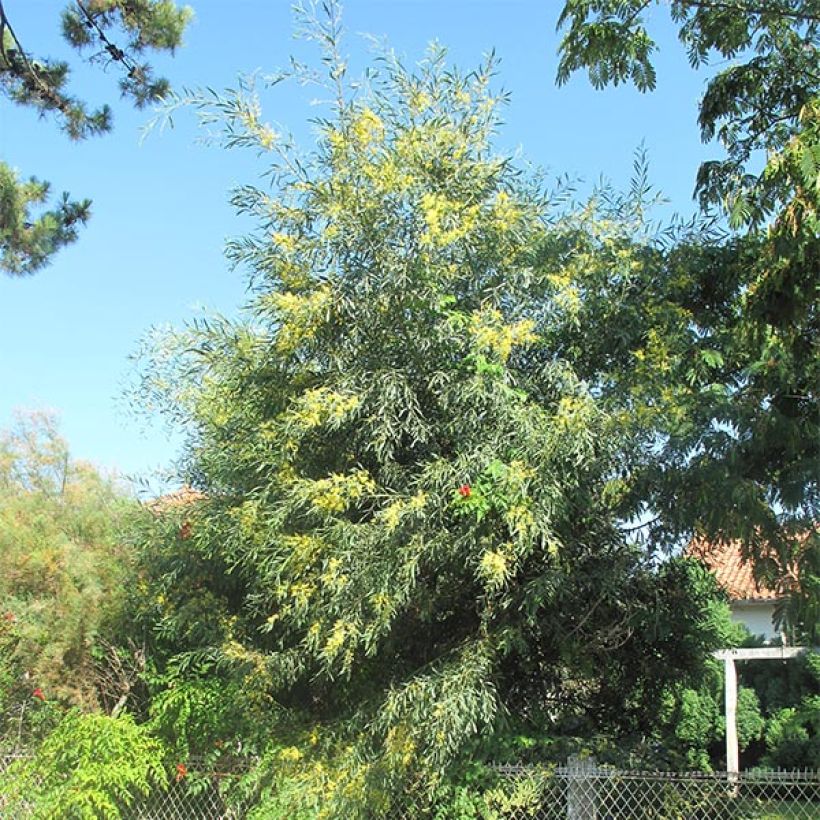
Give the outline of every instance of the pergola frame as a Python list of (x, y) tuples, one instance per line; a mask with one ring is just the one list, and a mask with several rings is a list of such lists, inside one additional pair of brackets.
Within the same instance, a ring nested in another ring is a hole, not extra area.
[(739, 750), (737, 732), (737, 676), (735, 660), (779, 660), (783, 661), (800, 656), (810, 651), (820, 651), (817, 647), (812, 648), (803, 646), (793, 647), (778, 647), (744, 648), (720, 650), (713, 653), (713, 657), (724, 661), (725, 673), (724, 693), (725, 698), (726, 738), (726, 768), (730, 776), (739, 774)]

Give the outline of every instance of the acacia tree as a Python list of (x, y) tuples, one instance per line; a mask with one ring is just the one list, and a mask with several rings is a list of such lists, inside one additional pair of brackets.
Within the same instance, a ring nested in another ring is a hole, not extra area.
[[(146, 51), (174, 51), (181, 43), (183, 32), (192, 15), (189, 7), (180, 8), (170, 0), (71, 0), (61, 14), (62, 34), (68, 44), (92, 64), (113, 65), (121, 71), (119, 86), (122, 94), (139, 108), (162, 99), (169, 89), (167, 79), (155, 77), (150, 64), (142, 58)], [(9, 275), (29, 275), (46, 265), (57, 250), (76, 240), (79, 226), (88, 220), (91, 204), (90, 200), (72, 201), (65, 192), (56, 207), (36, 214), (32, 212), (48, 201), (50, 184), (34, 178), (21, 180), (16, 170), (0, 161), (0, 268)], [(15, 29), (12, 18), (0, 2), (0, 94), (13, 103), (33, 108), (43, 117), (53, 118), (70, 139), (77, 140), (108, 132), (112, 126), (112, 111), (108, 104), (91, 111), (85, 102), (68, 91), (70, 68), (68, 61), (38, 58), (27, 41)]]
[[(149, 526), (142, 577), (150, 592), (137, 602), (134, 620), (149, 629), (158, 668), (153, 713), (159, 731), (212, 747), (232, 731), (229, 714), (220, 725), (219, 691), (237, 692), (265, 728), (270, 754), (261, 770), (272, 811), (331, 812), (348, 818), (407, 781), (430, 786), (474, 744), (509, 725), (556, 713), (634, 728), (648, 716), (643, 690), (696, 671), (716, 633), (707, 611), (714, 591), (686, 561), (655, 570), (628, 541), (620, 522), (631, 515), (617, 479), (629, 450), (630, 428), (604, 408), (547, 338), (574, 303), (563, 276), (567, 261), (550, 221), (549, 196), (491, 147), (500, 99), (491, 92), (492, 63), (469, 75), (448, 69), (437, 51), (414, 73), (388, 55), (357, 97), (348, 98), (334, 18), (318, 30), (330, 68), (333, 117), (318, 122), (317, 149), (307, 157), (297, 154), (260, 119), (258, 102), (244, 91), (202, 107), (205, 117), (225, 116), (228, 143), (250, 145), (272, 157), (273, 190), (243, 187), (233, 195), (237, 208), (258, 218), (259, 230), (231, 244), (231, 259), (250, 268), (253, 297), (243, 322), (210, 319), (172, 337), (150, 358), (142, 390), (188, 427), (185, 477), (204, 493), (192, 506), (174, 506)], [(209, 703), (207, 720), (199, 721), (190, 703)], [(623, 246), (627, 259), (640, 258), (642, 244)], [(635, 235), (629, 218), (619, 231)]]
[[(643, 404), (647, 436), (656, 440), (651, 458), (633, 483), (657, 517), (651, 538), (671, 541), (698, 530), (710, 538), (740, 538), (761, 580), (797, 595), (784, 612), (798, 631), (812, 635), (818, 620), (820, 553), (816, 531), (820, 429), (817, 408), (818, 360), (817, 271), (820, 264), (820, 73), (817, 68), (820, 7), (815, 0), (780, 2), (676, 0), (668, 5), (693, 66), (706, 65), (713, 58), (732, 61), (709, 79), (697, 116), (704, 141), (718, 140), (726, 156), (701, 165), (695, 190), (704, 209), (722, 209), (734, 231), (703, 242), (703, 234), (679, 242), (664, 271), (636, 270), (624, 280), (600, 270), (580, 272), (580, 287), (611, 299), (585, 299), (584, 322), (601, 328), (600, 337), (618, 339), (615, 349), (603, 346), (585, 351), (581, 372), (621, 404)], [(652, 0), (569, 0), (558, 21), (564, 28), (558, 82), (585, 67), (595, 87), (632, 81), (643, 92), (656, 86), (652, 55), (656, 49), (646, 17)], [(623, 333), (631, 316), (633, 332)]]

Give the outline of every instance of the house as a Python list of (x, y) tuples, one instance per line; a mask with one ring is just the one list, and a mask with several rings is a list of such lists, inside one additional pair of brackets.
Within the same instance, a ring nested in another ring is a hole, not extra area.
[(751, 634), (763, 637), (766, 642), (782, 638), (782, 633), (774, 626), (774, 616), (775, 608), (783, 596), (780, 592), (759, 584), (754, 577), (752, 566), (743, 559), (739, 543), (734, 541), (720, 544), (713, 544), (695, 540), (687, 550), (687, 554), (701, 560), (714, 574), (719, 584), (728, 594), (732, 619), (746, 626)]

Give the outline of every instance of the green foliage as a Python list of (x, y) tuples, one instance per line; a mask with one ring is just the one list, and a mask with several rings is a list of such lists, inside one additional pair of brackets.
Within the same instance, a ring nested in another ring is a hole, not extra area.
[(28, 677), (24, 658), (18, 650), (19, 642), (15, 623), (5, 613), (0, 625), (0, 749), (3, 753), (21, 751), (49, 733), (59, 721), (64, 711), (57, 703), (48, 699), (42, 689), (32, 684)]
[[(409, 784), (429, 794), (482, 742), (492, 743), (510, 723), (526, 724), (556, 713), (577, 726), (595, 721), (619, 731), (637, 731), (652, 720), (652, 693), (674, 680), (697, 678), (708, 650), (720, 642), (710, 607), (715, 600), (714, 580), (693, 562), (678, 560), (657, 565), (626, 537), (622, 522), (640, 512), (617, 482), (630, 458), (634, 431), (612, 412), (552, 342), (575, 309), (573, 258), (566, 253), (565, 224), (583, 224), (591, 265), (602, 265), (597, 237), (608, 226), (550, 212), (548, 193), (491, 148), (501, 100), (491, 91), (492, 62), (468, 75), (449, 68), (437, 49), (413, 72), (388, 54), (354, 99), (348, 100), (334, 17), (314, 31), (325, 46), (335, 104), (331, 118), (319, 121), (317, 148), (304, 157), (263, 121), (252, 89), (245, 84), (226, 98), (187, 96), (207, 122), (224, 119), (227, 144), (251, 146), (271, 158), (272, 191), (243, 186), (233, 197), (238, 208), (259, 218), (259, 232), (231, 244), (230, 257), (250, 269), (252, 298), (243, 321), (206, 320), (161, 340), (148, 357), (139, 394), (183, 423), (189, 434), (184, 477), (203, 494), (187, 507), (161, 507), (145, 531), (135, 608), (161, 676), (175, 669), (173, 689), (155, 696), (159, 719), (180, 736), (211, 735), (188, 704), (214, 695), (197, 677), (202, 663), (230, 690), (267, 704), (268, 756), (254, 774), (268, 814), (361, 816)], [(610, 228), (625, 238), (617, 251), (627, 267), (647, 255), (634, 209)]]
[(58, 817), (74, 820), (96, 820), (100, 818), (119, 818), (138, 793), (144, 794), (165, 780), (161, 758), (161, 746), (127, 715), (114, 718), (101, 715), (84, 715), (75, 709), (65, 715), (56, 728), (42, 743), (31, 758), (22, 758), (11, 765), (0, 778), (0, 789), (4, 796), (4, 807), (14, 812), (19, 807), (25, 807), (25, 816), (44, 819)]
[(43, 266), (59, 248), (76, 240), (78, 226), (87, 220), (90, 210), (90, 201), (73, 202), (64, 194), (58, 206), (34, 217), (29, 210), (46, 202), (49, 194), (49, 184), (32, 178), (25, 182), (21, 182), (12, 168), (0, 162), (0, 247), (2, 254), (0, 265), (7, 273), (14, 275), (32, 273)]
[[(733, 61), (709, 80), (698, 118), (704, 139), (719, 138), (727, 158), (705, 163), (698, 172), (697, 191), (704, 209), (720, 204), (734, 229), (747, 229), (743, 237), (705, 236), (684, 226), (670, 237), (679, 246), (623, 276), (624, 265), (584, 276), (578, 290), (603, 295), (608, 303), (584, 299), (579, 328), (595, 327), (602, 348), (584, 353), (582, 373), (633, 409), (637, 400), (648, 439), (657, 444), (636, 491), (659, 516), (652, 538), (672, 541), (697, 529), (711, 539), (740, 539), (761, 580), (792, 592), (792, 600), (782, 612), (796, 636), (812, 640), (818, 624), (817, 565), (820, 553), (816, 534), (818, 429), (816, 387), (818, 383), (816, 275), (820, 262), (818, 169), (820, 76), (817, 72), (819, 16), (814, 1), (719, 3), (677, 0), (669, 6), (693, 65), (705, 64), (712, 56)], [(572, 0), (566, 3), (558, 25), (566, 26), (558, 81), (585, 67), (597, 86), (631, 80), (643, 91), (654, 87), (651, 57), (655, 48), (643, 19), (650, 4), (639, 0)], [(765, 150), (766, 162), (757, 174), (757, 155)], [(604, 345), (615, 338), (614, 352)]]
[[(704, 205), (723, 203), (744, 222), (760, 220), (791, 198), (798, 174), (782, 175), (783, 156), (794, 149), (793, 139), (806, 139), (804, 117), (811, 118), (820, 90), (817, 72), (819, 17), (815, 0), (773, 0), (764, 4), (751, 0), (727, 3), (675, 0), (668, 6), (693, 68), (709, 63), (711, 58), (719, 58), (725, 66), (710, 79), (700, 103), (699, 123), (705, 143), (717, 136), (727, 153), (727, 159), (703, 163), (698, 176), (698, 192)], [(654, 90), (656, 77), (651, 58), (657, 48), (644, 22), (650, 3), (645, 0), (567, 0), (557, 24), (567, 29), (560, 47), (559, 83), (565, 82), (574, 71), (586, 68), (595, 87), (632, 81), (640, 91)], [(815, 139), (809, 140), (798, 152), (812, 185), (816, 182)], [(755, 152), (763, 149), (771, 153), (765, 170), (756, 176), (747, 168)]]
[[(62, 30), (65, 41), (76, 51), (89, 53), (83, 60), (92, 64), (116, 65), (121, 71), (120, 92), (139, 108), (165, 97), (169, 87), (166, 79), (154, 77), (150, 64), (142, 59), (146, 51), (174, 51), (181, 43), (183, 31), (193, 15), (189, 7), (180, 8), (170, 0), (86, 0), (67, 4), (62, 14)], [(29, 206), (42, 204), (47, 198), (49, 186), (32, 178), (24, 182), (18, 180), (16, 171), (4, 163), (0, 165), (0, 269), (14, 276), (31, 274), (46, 265), (60, 247), (75, 241), (78, 227), (90, 217), (89, 200), (72, 202), (65, 193), (58, 206), (34, 218), (29, 216)], [(13, 103), (34, 108), (41, 116), (53, 116), (70, 139), (77, 140), (109, 131), (113, 122), (109, 105), (90, 111), (82, 100), (68, 92), (70, 69), (68, 61), (36, 58), (19, 40), (4, 6), (0, 3), (0, 93)]]
[(779, 666), (770, 663), (760, 664), (749, 664), (741, 672), (742, 678), (758, 692), (765, 721), (764, 733), (765, 747), (759, 761), (765, 766), (791, 768), (808, 768), (815, 767), (820, 756), (820, 653), (810, 652), (804, 656)]
[(798, 707), (781, 709), (766, 722), (765, 739), (768, 753), (764, 759), (765, 764), (785, 768), (797, 768), (815, 765), (820, 756), (820, 696), (814, 695), (805, 698)]
[(51, 415), (42, 412), (19, 416), (16, 427), (0, 436), (0, 597), (3, 601), (3, 626), (0, 635), (0, 657), (7, 676), (2, 687), (3, 709), (0, 713), (0, 736), (6, 742), (17, 743), (26, 725), (46, 710), (44, 704), (32, 700), (32, 691), (40, 689), (46, 702), (58, 701), (92, 708), (99, 705), (101, 696), (109, 706), (123, 693), (101, 690), (106, 662), (98, 637), (104, 619), (115, 609), (128, 560), (118, 536), (132, 504), (112, 480), (105, 478), (89, 465), (73, 461)]
[(207, 666), (198, 668), (197, 674), (182, 674), (176, 669), (165, 678), (152, 682), (157, 694), (151, 699), (149, 727), (154, 736), (162, 741), (170, 756), (179, 761), (185, 761), (195, 756), (206, 766), (228, 754), (237, 754), (240, 750), (245, 756), (261, 752), (267, 744), (265, 730), (270, 719), (271, 701), (247, 686), (240, 686), (238, 681), (220, 674), (219, 670)]
[(764, 725), (764, 720), (760, 710), (760, 705), (758, 697), (754, 690), (742, 686), (738, 688), (737, 711), (737, 729), (739, 746), (742, 751), (751, 743), (761, 737)]
[[(738, 664), (739, 685), (736, 717), (742, 767), (814, 768), (817, 764), (818, 746), (820, 667), (816, 652), (779, 664), (752, 661)], [(696, 688), (670, 687), (666, 694), (668, 707), (661, 717), (660, 732), (656, 738), (663, 750), (659, 757), (667, 766), (708, 771), (724, 767), (725, 722), (723, 716), (724, 687), (722, 664), (713, 661)]]

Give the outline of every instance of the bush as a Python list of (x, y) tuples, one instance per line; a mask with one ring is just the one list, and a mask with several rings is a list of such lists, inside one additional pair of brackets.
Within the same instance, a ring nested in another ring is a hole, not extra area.
[(147, 794), (152, 786), (163, 781), (162, 746), (128, 715), (115, 718), (70, 710), (42, 743), (33, 756), (15, 761), (0, 778), (0, 792), (4, 796), (6, 816), (27, 816), (34, 820), (59, 817), (68, 820), (90, 820), (94, 818), (119, 818), (124, 807), (130, 805), (137, 793)]

